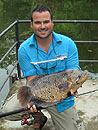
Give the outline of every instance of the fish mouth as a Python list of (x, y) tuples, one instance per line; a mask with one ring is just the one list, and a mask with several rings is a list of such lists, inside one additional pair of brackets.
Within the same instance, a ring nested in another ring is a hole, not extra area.
[(77, 84), (84, 83), (88, 78), (88, 74), (86, 73), (82, 76), (78, 76), (77, 80), (76, 81)]

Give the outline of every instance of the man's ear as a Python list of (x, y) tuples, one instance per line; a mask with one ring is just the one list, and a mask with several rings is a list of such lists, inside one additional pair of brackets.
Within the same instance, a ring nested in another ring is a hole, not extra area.
[(52, 23), (54, 27), (54, 23), (52, 19)]
[(31, 21), (30, 24), (31, 28), (33, 28), (33, 23)]

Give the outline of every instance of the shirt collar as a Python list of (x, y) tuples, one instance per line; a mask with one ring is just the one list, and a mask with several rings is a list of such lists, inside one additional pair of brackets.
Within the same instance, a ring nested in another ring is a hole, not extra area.
[(30, 40), (29, 45), (32, 46), (37, 46), (36, 43), (36, 41), (34, 33), (33, 33), (29, 40)]
[(54, 32), (53, 33), (53, 41), (55, 41), (55, 43), (61, 43), (62, 41), (61, 37), (59, 36), (60, 35)]

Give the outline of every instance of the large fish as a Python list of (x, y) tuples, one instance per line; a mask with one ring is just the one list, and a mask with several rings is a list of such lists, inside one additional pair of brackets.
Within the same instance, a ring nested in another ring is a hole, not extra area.
[(70, 70), (66, 71), (63, 71), (52, 74), (46, 75), (42, 75), (30, 81), (27, 85), (28, 86), (23, 86), (18, 89), (18, 97), (19, 101), (22, 106), (26, 106), (27, 103), (35, 104), (40, 107), (46, 108), (46, 107), (54, 105), (58, 103), (62, 100), (67, 98), (68, 94), (68, 93), (72, 88), (74, 92), (75, 91), (80, 87), (81, 87), (83, 83), (87, 80), (88, 76), (88, 75), (85, 71), (79, 70)]

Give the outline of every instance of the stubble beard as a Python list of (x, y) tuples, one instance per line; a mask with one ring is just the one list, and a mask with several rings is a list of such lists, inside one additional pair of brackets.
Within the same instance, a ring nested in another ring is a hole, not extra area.
[(37, 37), (40, 39), (46, 39), (51, 35), (53, 30), (45, 37), (42, 37), (40, 36), (35, 33), (34, 32), (36, 38)]

